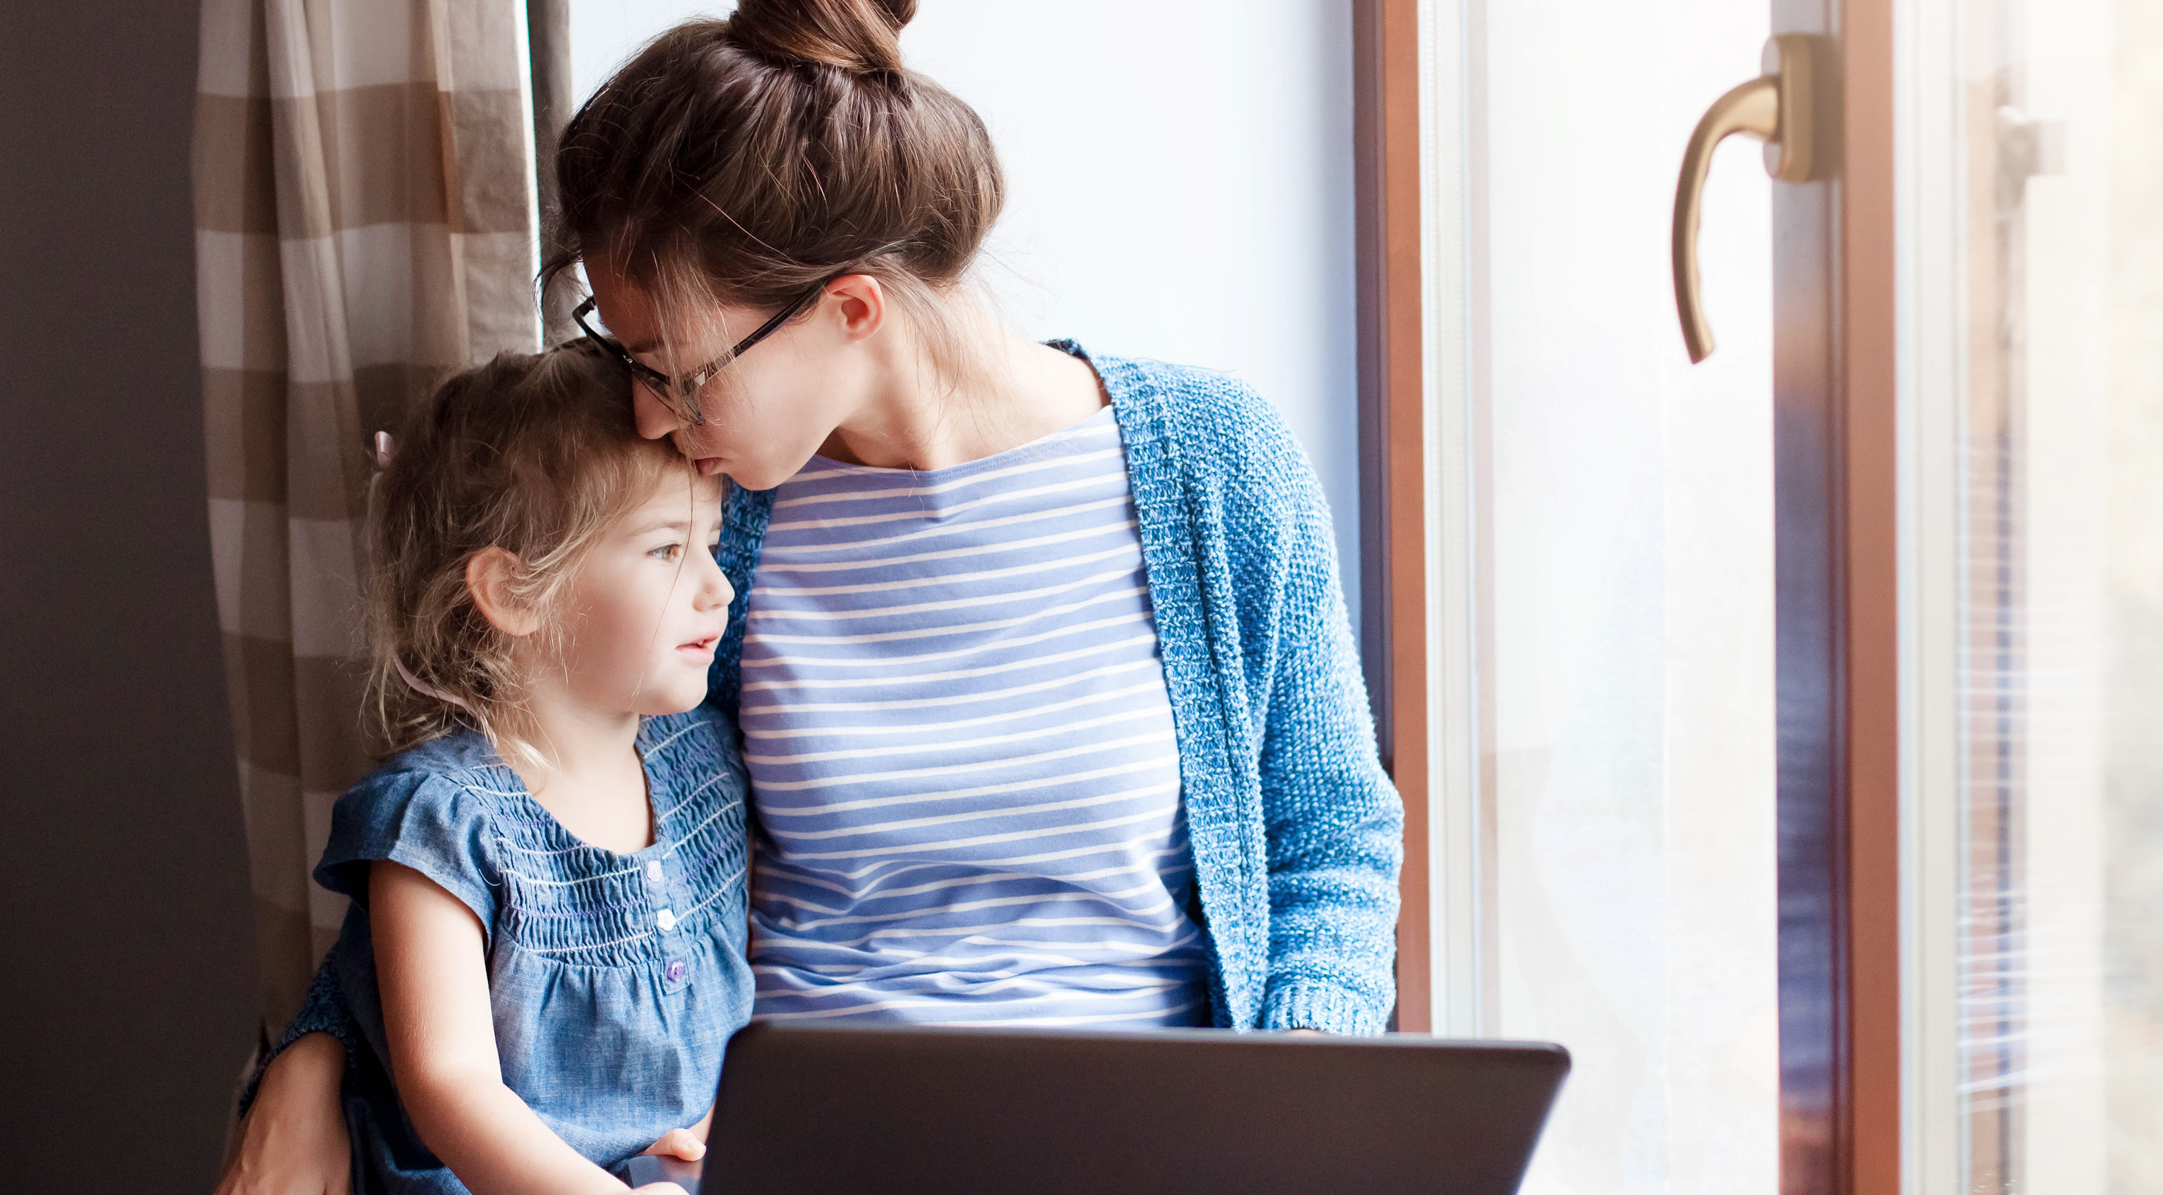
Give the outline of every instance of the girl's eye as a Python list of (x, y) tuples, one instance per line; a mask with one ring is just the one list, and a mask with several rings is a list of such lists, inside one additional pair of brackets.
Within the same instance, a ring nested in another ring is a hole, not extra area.
[(675, 561), (683, 546), (678, 543), (671, 543), (666, 545), (652, 549), (650, 554), (664, 561)]
[(720, 542), (717, 540), (707, 545), (708, 555), (718, 558)]

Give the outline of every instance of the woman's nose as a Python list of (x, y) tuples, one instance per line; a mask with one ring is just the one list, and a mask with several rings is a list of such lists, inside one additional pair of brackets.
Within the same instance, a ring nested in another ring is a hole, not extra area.
[(636, 427), (642, 437), (655, 440), (664, 439), (686, 425), (643, 381), (633, 381), (633, 404)]

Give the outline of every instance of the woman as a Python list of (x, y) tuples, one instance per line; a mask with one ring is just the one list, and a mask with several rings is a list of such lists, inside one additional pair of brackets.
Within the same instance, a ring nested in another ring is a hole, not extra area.
[[(1270, 406), (1230, 378), (1018, 338), (967, 296), (968, 271), (1002, 204), (1002, 176), (983, 125), (964, 103), (901, 65), (897, 40), (914, 0), (746, 0), (727, 21), (692, 22), (661, 37), (598, 92), (566, 129), (557, 162), (566, 252), (547, 275), (582, 262), (594, 294), (578, 318), (633, 374), (639, 428), (735, 483), (719, 556), (739, 596), (712, 678), (713, 697), (739, 713), (760, 828), (752, 920), (759, 1015), (788, 1019), (1382, 1031), (1389, 1009), (1402, 808), (1379, 764), (1341, 593), (1328, 515), (1311, 470)], [(345, 1136), (334, 1093), (342, 1063), (334, 1001), (312, 999), (264, 1080), (229, 1190), (340, 1188)]]

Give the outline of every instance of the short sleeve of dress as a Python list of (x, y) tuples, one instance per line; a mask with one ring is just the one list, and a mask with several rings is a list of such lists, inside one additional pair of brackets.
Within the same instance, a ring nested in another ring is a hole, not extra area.
[(500, 881), (493, 859), (493, 833), (487, 799), (448, 774), (408, 771), (378, 771), (354, 787), (334, 805), (329, 841), (314, 876), (323, 887), (349, 896), (366, 907), (369, 864), (379, 859), (397, 862), (420, 872), (472, 909), (493, 941)]

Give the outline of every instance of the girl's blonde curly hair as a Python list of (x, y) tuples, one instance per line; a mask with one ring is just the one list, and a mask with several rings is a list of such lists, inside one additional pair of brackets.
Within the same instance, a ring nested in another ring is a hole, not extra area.
[(364, 600), (371, 655), (365, 707), (374, 730), (394, 753), (462, 727), (482, 732), (506, 760), (543, 761), (531, 738), (527, 677), (513, 659), (513, 638), (493, 626), (476, 605), (466, 582), (467, 563), (484, 548), (503, 548), (521, 562), (515, 596), (539, 615), (542, 652), (560, 651), (564, 632), (558, 605), (586, 550), (611, 522), (648, 499), (665, 480), (694, 476), (692, 466), (666, 442), (643, 439), (634, 424), (628, 375), (590, 343), (575, 342), (536, 355), (508, 353), (447, 379), (406, 419), (372, 488), (368, 525), (370, 565)]

